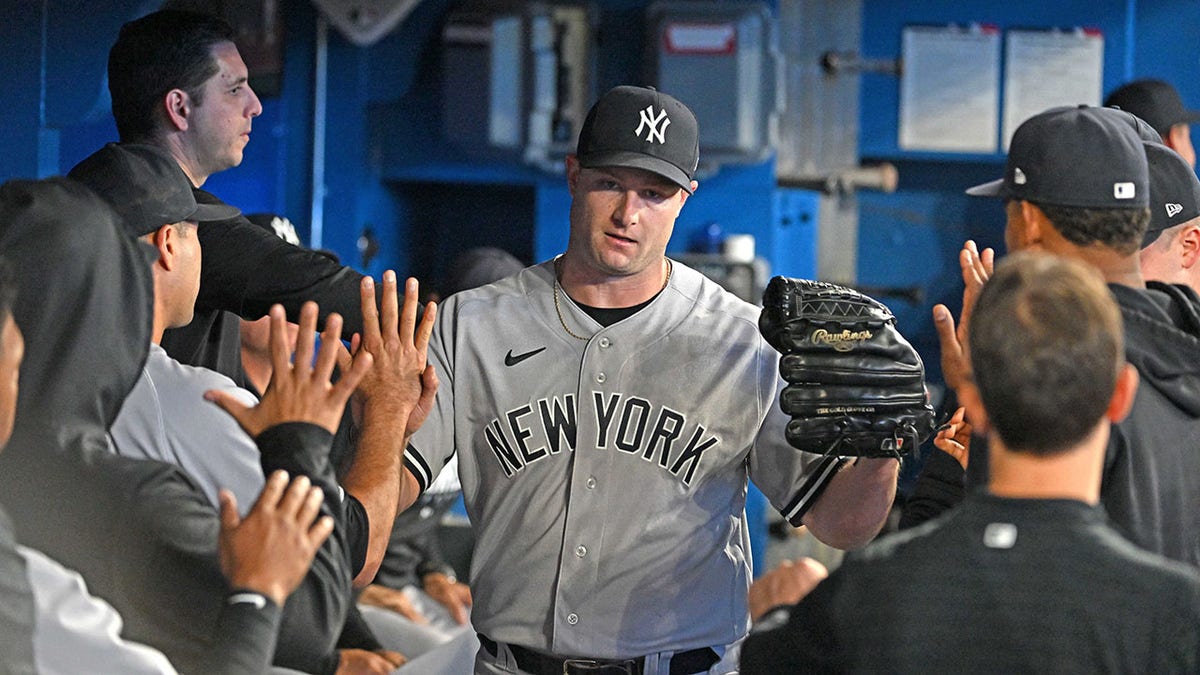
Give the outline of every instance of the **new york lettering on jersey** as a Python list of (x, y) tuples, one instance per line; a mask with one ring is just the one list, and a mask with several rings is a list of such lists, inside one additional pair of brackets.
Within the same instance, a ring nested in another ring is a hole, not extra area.
[[(650, 462), (671, 473), (690, 486), (704, 453), (718, 445), (720, 439), (708, 431), (703, 423), (688, 420), (685, 414), (641, 397), (614, 392), (591, 391), (591, 401), (584, 405), (585, 414), (592, 414), (596, 435), (593, 446), (599, 451), (612, 450)], [(542, 398), (505, 412), (486, 425), (481, 433), (506, 477), (511, 478), (527, 465), (560, 454), (564, 449), (573, 452), (577, 448), (578, 407), (575, 395), (570, 393), (560, 397)]]

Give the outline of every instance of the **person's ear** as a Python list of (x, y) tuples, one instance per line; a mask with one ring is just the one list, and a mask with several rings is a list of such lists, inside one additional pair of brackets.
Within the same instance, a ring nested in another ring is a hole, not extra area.
[(1134, 367), (1126, 363), (1122, 365), (1117, 377), (1113, 393), (1106, 411), (1106, 418), (1115, 425), (1125, 419), (1133, 405), (1139, 381), (1139, 374)]
[(1185, 269), (1191, 269), (1200, 259), (1200, 226), (1194, 225), (1185, 226), (1179, 236), (1181, 255), (1180, 265)]
[(1165, 145), (1178, 153), (1186, 140), (1190, 144), (1190, 127), (1185, 123), (1172, 125), (1163, 139)]
[(165, 95), (163, 100), (166, 116), (175, 130), (184, 131), (188, 129), (192, 105), (189, 94), (180, 89), (172, 89)]
[(568, 190), (574, 196), (578, 181), (580, 170), (579, 162), (576, 156), (572, 154), (568, 154), (565, 160), (567, 180)]
[(1041, 209), (1033, 203), (1023, 200), (1019, 202), (1022, 219), (1025, 248), (1035, 248), (1039, 250), (1043, 249), (1043, 241), (1046, 227), (1051, 226), (1049, 220)]
[(178, 250), (177, 233), (172, 225), (168, 224), (162, 226), (151, 234), (151, 244), (158, 250), (159, 256), (157, 264), (167, 271), (175, 269), (174, 260)]
[(983, 405), (981, 397), (977, 387), (972, 380), (961, 385), (958, 391), (959, 402), (966, 410), (966, 419), (974, 428), (974, 433), (978, 435), (986, 435), (990, 428), (986, 410)]

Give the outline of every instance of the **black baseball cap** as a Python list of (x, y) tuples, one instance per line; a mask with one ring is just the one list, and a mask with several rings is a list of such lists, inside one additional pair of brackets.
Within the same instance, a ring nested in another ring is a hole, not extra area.
[(1161, 144), (1144, 143), (1148, 163), (1150, 179), (1150, 204), (1151, 220), (1147, 231), (1142, 241), (1141, 248), (1147, 247), (1161, 235), (1162, 231), (1200, 217), (1200, 180), (1186, 160), (1173, 150)]
[(687, 106), (671, 96), (648, 87), (618, 86), (605, 93), (592, 107), (586, 117), (579, 137), (576, 154), (580, 166), (587, 168), (620, 167), (642, 169), (658, 174), (677, 184), (689, 193), (699, 158), (698, 124), (694, 114)]
[(1189, 124), (1200, 121), (1200, 111), (1188, 110), (1184, 105), (1177, 90), (1168, 82), (1158, 79), (1139, 79), (1128, 83), (1111, 92), (1104, 102), (1104, 106), (1115, 106), (1130, 112), (1143, 119), (1163, 136), (1176, 124), (1185, 123)]
[(1028, 119), (1017, 128), (1010, 144), (1004, 178), (970, 188), (966, 193), (975, 196), (995, 196), (1057, 206), (1089, 208), (1143, 208), (1149, 204), (1149, 177), (1143, 142), (1125, 115), (1115, 109), (1078, 106), (1051, 108)]
[(109, 143), (79, 163), (67, 175), (88, 186), (109, 204), (119, 216), (127, 232), (138, 237), (154, 232), (164, 225), (187, 220), (200, 222), (226, 220), (240, 214), (237, 208), (223, 204), (197, 204), (191, 182), (173, 157), (157, 147), (143, 144)]

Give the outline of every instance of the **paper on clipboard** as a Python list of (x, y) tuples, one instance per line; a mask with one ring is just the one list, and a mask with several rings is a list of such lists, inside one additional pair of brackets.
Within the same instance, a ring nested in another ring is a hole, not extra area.
[(997, 151), (997, 131), (999, 120), (999, 83), (1000, 33), (998, 28), (989, 25), (967, 27), (906, 27), (903, 32), (899, 143), (900, 149), (913, 150), (993, 153)]
[(1014, 130), (1026, 119), (1051, 107), (1077, 104), (1100, 105), (1102, 98), (1102, 85), (1104, 40), (1101, 31), (1088, 29), (1069, 31), (1009, 30), (1006, 37), (1006, 54), (1004, 110), (1004, 147), (1006, 151)]

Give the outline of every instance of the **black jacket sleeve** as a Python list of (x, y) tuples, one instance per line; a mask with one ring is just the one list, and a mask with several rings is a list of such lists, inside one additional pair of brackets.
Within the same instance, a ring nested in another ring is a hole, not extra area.
[(906, 529), (920, 524), (936, 517), (961, 502), (965, 495), (965, 471), (956, 458), (935, 447), (918, 477), (912, 494), (905, 503), (899, 525), (899, 529)]
[[(343, 336), (348, 339), (353, 333), (362, 331), (359, 289), (362, 275), (315, 251), (287, 243), (272, 233), (251, 223), (245, 217), (239, 216), (231, 220), (201, 223), (198, 232), (203, 253), (200, 290), (196, 305), (198, 309), (226, 310), (251, 320), (264, 316), (272, 304), (281, 303), (292, 321), (297, 320), (301, 304), (310, 300), (319, 303), (321, 323), (330, 312), (340, 313), (344, 319)], [(194, 192), (199, 203), (223, 203), (217, 197), (197, 188)]]
[(351, 564), (351, 534), (347, 532), (345, 511), (328, 457), (332, 434), (318, 426), (302, 423), (286, 423), (269, 428), (255, 439), (262, 455), (261, 463), (265, 476), (278, 469), (287, 470), (291, 476), (306, 475), (327, 494), (321, 511), (334, 516), (334, 532), (319, 550), (307, 577), (286, 602), (274, 664), (306, 672), (321, 673), (336, 671), (338, 659), (335, 645), (353, 601), (351, 583), (354, 574)]

